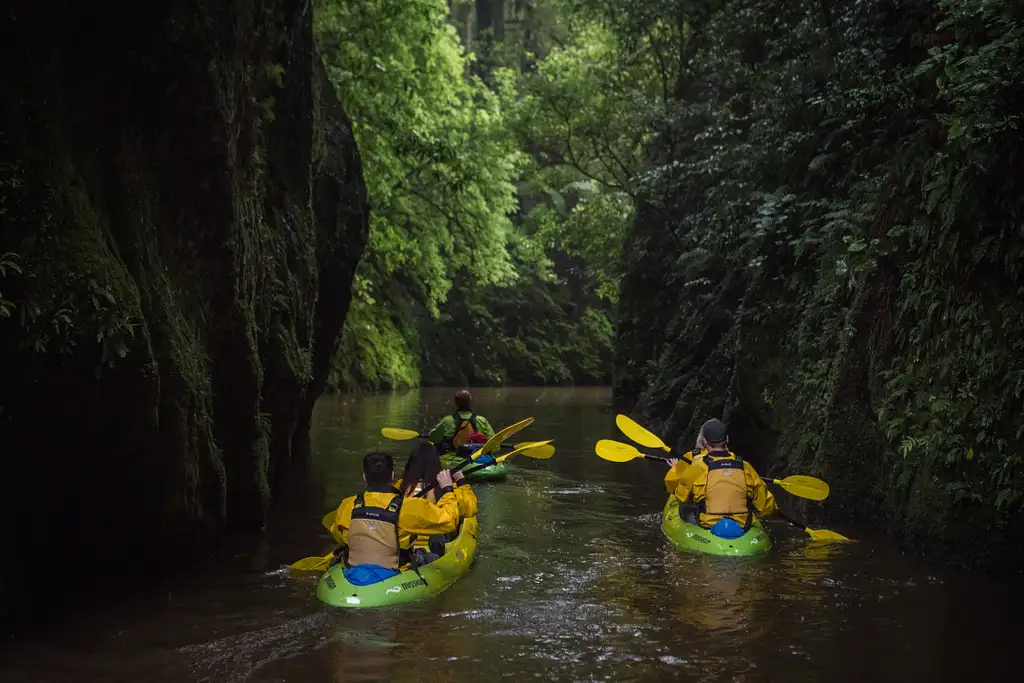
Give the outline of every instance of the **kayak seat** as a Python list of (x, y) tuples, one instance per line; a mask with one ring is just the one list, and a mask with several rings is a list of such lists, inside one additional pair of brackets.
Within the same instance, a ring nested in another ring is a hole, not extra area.
[(743, 536), (745, 532), (742, 525), (730, 518), (724, 517), (718, 521), (710, 528), (710, 532), (717, 537), (727, 539), (734, 539)]
[(344, 571), (345, 579), (350, 583), (357, 586), (366, 586), (384, 581), (398, 574), (399, 572), (379, 565), (369, 564), (363, 564), (350, 567)]
[(697, 506), (690, 504), (681, 504), (679, 507), (679, 517), (686, 523), (694, 525), (698, 525), (697, 510)]
[(415, 548), (412, 553), (413, 565), (416, 567), (420, 567), (425, 566), (439, 559), (443, 554), (443, 552), (439, 554), (423, 548)]

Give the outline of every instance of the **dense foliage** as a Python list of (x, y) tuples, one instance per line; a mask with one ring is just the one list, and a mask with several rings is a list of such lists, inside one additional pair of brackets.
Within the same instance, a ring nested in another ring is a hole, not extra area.
[(638, 0), (627, 7), (606, 0), (579, 0), (621, 38), (623, 65), (647, 53), (664, 66), (667, 97), (653, 123), (652, 154), (627, 255), (618, 340), (617, 391), (685, 440), (708, 414), (724, 411), (734, 420), (753, 451), (830, 475), (841, 484), (836, 497), (874, 516), (896, 515), (916, 533), (954, 537), (1007, 528), (1024, 495), (1019, 416), (1024, 375), (1018, 362), (1024, 328), (1021, 294), (1020, 153), (1022, 11), (1012, 3), (996, 0), (938, 3), (909, 0), (773, 3)]
[[(544, 61), (535, 75), (528, 41), (518, 34), (503, 42), (489, 29), (462, 43), (448, 4), (442, 0), (320, 0), (316, 17), (318, 39), (331, 77), (354, 121), (373, 208), (370, 245), (357, 277), (353, 302), (332, 380), (335, 388), (412, 386), (421, 383), (469, 382), (475, 384), (605, 382), (610, 378), (612, 326), (609, 314), (616, 294), (615, 253), (633, 207), (614, 178), (629, 176), (623, 170), (604, 171), (609, 162), (580, 157), (563, 142), (565, 128), (579, 126), (579, 112), (587, 112), (594, 85), (578, 78), (586, 51), (569, 50), (568, 59)], [(615, 107), (610, 105), (594, 111), (568, 144), (589, 144), (599, 121)], [(550, 120), (555, 98), (578, 120)], [(555, 81), (566, 75), (581, 81), (565, 96)], [(482, 65), (468, 49), (482, 44), (489, 58)], [(631, 164), (639, 149), (636, 140), (625, 154)]]
[[(602, 381), (611, 351), (612, 305), (616, 305), (615, 381), (618, 400), (656, 419), (683, 444), (708, 415), (725, 414), (753, 458), (828, 475), (836, 484), (832, 508), (844, 503), (874, 517), (895, 517), (917, 534), (962, 538), (978, 526), (1002, 534), (1024, 503), (1019, 417), (1024, 376), (1017, 360), (1023, 337), (1019, 170), (1024, 10), (1004, 0), (806, 0), (794, 3), (727, 0), (535, 0), (524, 2), (325, 2), (320, 9), (321, 40), (336, 83), (356, 116), (375, 207), (373, 249), (363, 268), (336, 380), (338, 387), (456, 381), (476, 383)], [(387, 31), (358, 36), (369, 24)], [(482, 5), (491, 23), (479, 26)]]

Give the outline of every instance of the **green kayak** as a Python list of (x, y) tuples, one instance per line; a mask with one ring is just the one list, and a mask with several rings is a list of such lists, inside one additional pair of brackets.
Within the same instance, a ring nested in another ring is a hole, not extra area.
[(340, 564), (334, 565), (321, 577), (316, 590), (317, 598), (328, 605), (343, 607), (378, 607), (400, 604), (422, 599), (439, 594), (465, 574), (472, 563), (477, 548), (478, 522), (476, 516), (463, 520), (459, 535), (446, 546), (446, 553), (436, 561), (421, 567), (418, 571), (406, 570), (384, 581), (359, 587), (350, 583), (344, 578), (344, 566)]
[(685, 522), (678, 516), (679, 500), (671, 495), (663, 510), (662, 531), (675, 545), (684, 550), (718, 555), (735, 556), (751, 556), (767, 552), (771, 546), (771, 537), (757, 519), (751, 527), (743, 536), (733, 539), (726, 539), (713, 535), (710, 531), (699, 526)]
[[(500, 480), (507, 477), (507, 466), (505, 462), (500, 462), (467, 475), (466, 478), (469, 481), (487, 481)], [(454, 453), (449, 453), (442, 456), (442, 464), (447, 467), (452, 468), (460, 464), (463, 460)], [(468, 465), (465, 469), (471, 469), (475, 465)]]

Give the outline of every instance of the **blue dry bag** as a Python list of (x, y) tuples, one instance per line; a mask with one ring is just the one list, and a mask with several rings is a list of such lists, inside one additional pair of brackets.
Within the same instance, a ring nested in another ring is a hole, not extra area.
[(400, 572), (377, 565), (371, 564), (362, 564), (346, 569), (344, 572), (345, 579), (350, 583), (357, 586), (363, 586), (370, 585), (384, 581)]
[(734, 520), (727, 517), (723, 517), (710, 528), (710, 532), (715, 536), (726, 539), (733, 539), (741, 537), (745, 533), (742, 526)]

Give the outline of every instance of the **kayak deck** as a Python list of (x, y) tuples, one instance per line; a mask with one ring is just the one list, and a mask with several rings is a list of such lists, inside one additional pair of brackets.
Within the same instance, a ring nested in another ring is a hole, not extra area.
[(447, 545), (445, 554), (437, 560), (419, 568), (418, 572), (411, 569), (402, 572), (384, 581), (364, 586), (357, 586), (348, 582), (344, 575), (345, 566), (339, 563), (333, 566), (321, 577), (316, 590), (317, 599), (332, 606), (361, 608), (387, 606), (411, 602), (439, 594), (466, 573), (473, 561), (478, 543), (478, 521), (476, 517), (470, 517), (463, 520), (459, 535)]
[[(467, 475), (466, 478), (469, 481), (486, 481), (503, 479), (507, 477), (507, 466), (505, 462), (500, 462)], [(449, 453), (442, 456), (442, 464), (446, 467), (452, 468), (460, 464), (464, 460), (454, 453)], [(471, 469), (475, 465), (468, 465), (465, 469)]]
[(769, 550), (772, 543), (770, 536), (756, 518), (750, 529), (742, 536), (732, 539), (720, 538), (701, 526), (685, 522), (679, 515), (679, 500), (674, 496), (670, 496), (663, 511), (662, 522), (663, 533), (679, 548), (685, 550), (723, 556), (749, 556), (761, 554)]

